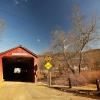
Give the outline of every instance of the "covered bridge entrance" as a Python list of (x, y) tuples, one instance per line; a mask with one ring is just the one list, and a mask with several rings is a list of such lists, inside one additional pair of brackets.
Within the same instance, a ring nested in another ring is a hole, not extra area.
[(17, 46), (19, 47), (14, 48), (0, 54), (0, 62), (1, 60), (0, 65), (1, 69), (0, 71), (2, 78), (1, 76), (1, 80), (3, 79), (5, 81), (14, 81), (29, 82), (35, 82), (36, 78), (37, 74), (36, 76), (38, 62), (38, 58), (36, 54), (33, 53), (27, 49), (21, 46)]

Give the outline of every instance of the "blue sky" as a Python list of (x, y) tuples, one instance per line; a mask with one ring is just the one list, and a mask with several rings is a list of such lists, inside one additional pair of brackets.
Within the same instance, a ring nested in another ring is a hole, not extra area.
[[(82, 10), (89, 18), (94, 11), (99, 17), (100, 9), (100, 0), (59, 0), (0, 0), (0, 19), (4, 20), (6, 24), (6, 25), (4, 29), (0, 34), (0, 52), (3, 51), (7, 50), (13, 47), (20, 45), (22, 45), (36, 53), (40, 53), (46, 48), (50, 45), (51, 41), (51, 34), (50, 34), (53, 29), (57, 27), (60, 27), (65, 31), (70, 28), (70, 20), (72, 7), (74, 4), (78, 4)], [(96, 48), (100, 48), (100, 45), (98, 41), (97, 46), (94, 47), (92, 44), (92, 47)]]

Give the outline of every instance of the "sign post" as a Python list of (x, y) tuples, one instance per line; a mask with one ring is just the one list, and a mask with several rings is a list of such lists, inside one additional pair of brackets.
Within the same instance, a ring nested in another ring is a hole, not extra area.
[(44, 66), (48, 71), (48, 79), (47, 77), (48, 81), (48, 85), (51, 86), (51, 73), (50, 69), (52, 68), (52, 64), (50, 63), (51, 59), (51, 57), (46, 57), (48, 58), (44, 60), (46, 60), (46, 64)]

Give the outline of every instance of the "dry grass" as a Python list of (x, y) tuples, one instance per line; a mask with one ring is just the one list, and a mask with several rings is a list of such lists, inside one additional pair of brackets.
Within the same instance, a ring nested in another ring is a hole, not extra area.
[(96, 79), (99, 79), (100, 81), (100, 70), (96, 71), (90, 71), (81, 73), (82, 76), (86, 79), (88, 83), (95, 83)]
[(74, 87), (76, 86), (72, 87), (73, 89), (86, 90), (96, 90), (96, 85), (94, 84), (89, 84), (84, 86), (80, 86)]
[(77, 74), (72, 76), (71, 78), (72, 82), (72, 85), (78, 86), (81, 85), (94, 84), (96, 83), (96, 79), (99, 79), (100, 81), (100, 71), (99, 70), (97, 71), (91, 71), (81, 72), (81, 74)]
[[(96, 71), (91, 71), (81, 72), (81, 74), (75, 74), (71, 76), (71, 80), (72, 86), (84, 86), (90, 84), (95, 84), (96, 83), (96, 79), (99, 79), (100, 81), (100, 70)], [(62, 75), (56, 76), (54, 77), (53, 75), (57, 75), (55, 74), (52, 75), (52, 86), (53, 85), (61, 85), (68, 86), (69, 84), (68, 79), (68, 75)], [(45, 81), (43, 82), (47, 82), (47, 79), (45, 78), (41, 80)]]

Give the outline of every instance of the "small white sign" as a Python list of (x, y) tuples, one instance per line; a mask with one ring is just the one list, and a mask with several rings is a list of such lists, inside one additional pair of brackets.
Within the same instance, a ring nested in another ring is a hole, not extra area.
[(27, 53), (12, 53), (12, 55), (27, 55)]
[(14, 68), (14, 73), (16, 73), (20, 74), (21, 72), (21, 68)]

